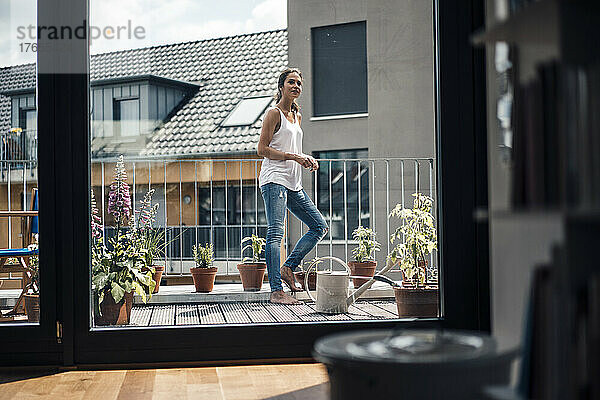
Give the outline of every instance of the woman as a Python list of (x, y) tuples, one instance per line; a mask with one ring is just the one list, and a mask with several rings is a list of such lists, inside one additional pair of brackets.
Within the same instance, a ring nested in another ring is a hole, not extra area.
[[(294, 271), (304, 257), (325, 235), (328, 229), (326, 222), (302, 187), (302, 167), (315, 172), (319, 167), (317, 161), (311, 156), (302, 153), (302, 143), (301, 116), (296, 100), (302, 92), (302, 74), (298, 69), (290, 68), (281, 73), (278, 80), (278, 91), (276, 95), (276, 105), (268, 110), (264, 119), (257, 151), (259, 156), (264, 157), (259, 178), (259, 184), (265, 205), (268, 226), (265, 253), (271, 292), (270, 301), (274, 303), (289, 304), (299, 303), (296, 299), (283, 291), (282, 279), (292, 292), (301, 291), (296, 285)], [(284, 220), (286, 207), (310, 228), (298, 242), (280, 270), (280, 246), (284, 231)]]

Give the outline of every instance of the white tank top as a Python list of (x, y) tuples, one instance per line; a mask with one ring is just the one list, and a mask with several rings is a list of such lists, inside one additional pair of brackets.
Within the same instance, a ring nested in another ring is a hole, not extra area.
[[(302, 168), (300, 164), (292, 160), (273, 160), (265, 157), (263, 160), (259, 177), (259, 187), (267, 183), (275, 183), (283, 185), (290, 190), (297, 191), (302, 190)], [(295, 122), (291, 123), (279, 108), (273, 107), (279, 111), (281, 118), (279, 131), (275, 132), (269, 146), (279, 151), (302, 154), (302, 145), (303, 133), (297, 118), (297, 114), (295, 114)]]

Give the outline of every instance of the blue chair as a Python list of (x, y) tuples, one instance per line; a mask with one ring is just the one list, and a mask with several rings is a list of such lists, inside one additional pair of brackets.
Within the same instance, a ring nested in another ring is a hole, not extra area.
[[(37, 271), (30, 267), (30, 258), (39, 254), (38, 249), (32, 250), (27, 247), (33, 243), (34, 234), (39, 234), (38, 213), (38, 192), (36, 187), (32, 191), (32, 197), (30, 211), (0, 211), (0, 217), (21, 217), (22, 247), (18, 248), (4, 249), (0, 249), (0, 273), (22, 273), (23, 278), (22, 283), (22, 291), (15, 305), (11, 311), (4, 315), (9, 316), (24, 312), (24, 308), (21, 304), (24, 296), (31, 288), (40, 289), (33, 286), (38, 284), (32, 278)], [(12, 258), (17, 260), (19, 264), (12, 264), (6, 265), (6, 261)]]

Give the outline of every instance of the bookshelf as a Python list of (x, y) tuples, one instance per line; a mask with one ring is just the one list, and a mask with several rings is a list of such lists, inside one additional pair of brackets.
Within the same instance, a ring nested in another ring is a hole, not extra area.
[(533, 45), (539, 48), (545, 47), (553, 50), (545, 58), (560, 58), (563, 62), (580, 64), (598, 61), (600, 56), (597, 51), (597, 42), (592, 39), (597, 36), (597, 18), (600, 11), (600, 6), (593, 1), (587, 0), (539, 0), (535, 1), (521, 1), (522, 5), (504, 20), (490, 22), (485, 30), (472, 35), (471, 39), (473, 44), (480, 45), (502, 41), (516, 44), (525, 47)]
[(532, 43), (550, 45), (554, 45), (558, 43), (557, 36), (558, 34), (557, 23), (559, 16), (558, 10), (559, 6), (558, 1), (554, 0), (545, 0), (532, 3), (528, 5), (522, 10), (514, 14), (506, 20), (502, 21), (494, 22), (483, 31), (477, 33), (472, 36), (472, 42), (477, 45), (481, 45), (487, 43), (493, 43), (499, 41), (528, 43)]
[[(472, 35), (471, 40), (475, 46), (485, 46), (487, 59), (488, 193), (488, 209), (474, 212), (474, 219), (487, 219), (490, 227), (490, 250), (492, 313), (492, 332), (497, 338), (502, 349), (522, 344), (528, 362), (522, 363), (520, 383), (522, 397), (505, 392), (502, 398), (581, 399), (600, 398), (599, 380), (600, 372), (600, 260), (594, 251), (600, 244), (600, 53), (597, 40), (600, 27), (600, 2), (579, 0), (486, 0), (487, 28)], [(505, 100), (507, 84), (511, 101), (510, 127), (502, 126), (499, 103)], [(510, 72), (499, 72), (497, 55), (509, 48)], [(535, 333), (532, 340), (522, 340), (525, 329)], [(532, 284), (535, 288), (532, 311), (528, 311)], [(511, 134), (511, 141), (500, 140), (505, 130)], [(499, 19), (495, 15), (498, 10), (508, 11)], [(502, 147), (511, 144), (509, 157)]]

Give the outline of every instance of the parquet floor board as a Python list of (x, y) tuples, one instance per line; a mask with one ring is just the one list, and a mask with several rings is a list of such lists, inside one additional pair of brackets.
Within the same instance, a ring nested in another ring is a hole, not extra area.
[(329, 393), (328, 377), (325, 367), (320, 364), (288, 364), (286, 365), (268, 365), (156, 369), (138, 370), (72, 371), (30, 378), (22, 375), (18, 380), (0, 384), (0, 399), (78, 399), (127, 400), (150, 399), (154, 400), (167, 399), (251, 400), (266, 399), (298, 399), (327, 400)]

